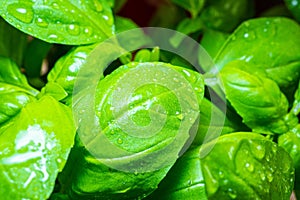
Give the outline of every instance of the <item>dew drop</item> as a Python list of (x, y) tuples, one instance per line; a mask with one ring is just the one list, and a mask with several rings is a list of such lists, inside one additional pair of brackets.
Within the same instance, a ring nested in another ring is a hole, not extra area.
[(176, 78), (173, 78), (174, 82), (178, 83), (180, 81)]
[(254, 166), (252, 164), (248, 163), (245, 164), (246, 169), (250, 172), (253, 172), (254, 170)]
[(38, 17), (39, 18), (36, 18), (35, 22), (39, 27), (43, 27), (44, 28), (48, 27), (49, 24), (43, 19)]
[(265, 181), (266, 179), (266, 177), (264, 173), (260, 173), (260, 177), (262, 181)]
[(10, 14), (20, 21), (28, 24), (32, 22), (34, 15), (33, 11), (31, 7), (25, 4), (15, 3), (14, 4), (10, 4), (7, 9)]
[(219, 171), (219, 176), (220, 178), (224, 178), (224, 174), (223, 171)]
[(92, 29), (90, 27), (86, 27), (84, 30), (84, 33), (89, 36), (91, 36), (93, 33)]
[(299, 2), (299, 0), (292, 0), (291, 3), (292, 6), (294, 7), (298, 6)]
[(58, 3), (54, 2), (53, 4), (52, 2), (52, 6), (57, 9), (59, 8), (59, 7)]
[(251, 151), (254, 157), (260, 160), (264, 158), (265, 156), (265, 148), (260, 145), (250, 145), (251, 147)]
[(122, 144), (123, 142), (124, 141), (120, 138), (118, 138), (117, 142), (118, 144)]
[(70, 24), (67, 28), (67, 32), (72, 35), (76, 35), (75, 36), (79, 35), (80, 31), (80, 27), (79, 26), (74, 24)]
[(237, 198), (237, 194), (236, 191), (231, 188), (228, 189), (228, 194), (231, 199), (236, 199)]
[(267, 173), (267, 178), (269, 182), (272, 182), (273, 180), (273, 174), (271, 173)]
[(183, 114), (181, 114), (183, 113), (179, 114), (176, 116), (179, 120), (183, 120), (184, 118)]

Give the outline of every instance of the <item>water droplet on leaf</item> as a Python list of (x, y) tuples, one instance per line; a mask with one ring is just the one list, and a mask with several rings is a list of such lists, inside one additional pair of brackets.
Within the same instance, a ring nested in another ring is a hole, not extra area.
[(231, 188), (228, 189), (228, 194), (231, 199), (236, 199), (237, 198), (237, 194), (236, 191)]
[(246, 169), (250, 172), (253, 172), (254, 170), (254, 166), (252, 164), (248, 163), (245, 164)]
[(39, 27), (43, 27), (44, 28), (48, 27), (49, 24), (43, 19), (41, 18), (36, 18), (35, 22)]
[(80, 31), (80, 27), (79, 26), (74, 24), (70, 24), (67, 28), (67, 32), (72, 35), (79, 35)]
[(16, 3), (12, 4), (10, 4), (7, 9), (10, 14), (20, 21), (28, 24), (32, 22), (34, 14), (32, 8), (26, 4)]
[(124, 141), (120, 138), (118, 138), (117, 142), (118, 144), (122, 144), (123, 142)]

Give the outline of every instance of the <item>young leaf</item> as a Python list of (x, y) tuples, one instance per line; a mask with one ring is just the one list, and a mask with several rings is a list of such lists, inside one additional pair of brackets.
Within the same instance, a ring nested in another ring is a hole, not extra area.
[(203, 8), (205, 3), (205, 0), (172, 0), (172, 2), (178, 5), (187, 10), (191, 13), (192, 17), (192, 18), (196, 18), (196, 17)]
[(134, 23), (131, 19), (118, 16), (117, 17), (116, 15), (115, 20), (116, 33), (118, 33), (132, 29), (137, 28), (138, 28), (138, 25)]
[(202, 152), (209, 151), (208, 155), (201, 159), (201, 165), (205, 183), (208, 199), (217, 199), (228, 200), (237, 199), (250, 200), (255, 199), (262, 200), (269, 199), (276, 200), (289, 199), (292, 192), (294, 181), (294, 169), (292, 165), (292, 159), (285, 150), (280, 147), (275, 143), (256, 133), (246, 132), (238, 132), (224, 135), (213, 141), (201, 147), (200, 156)]
[[(18, 199), (47, 199), (53, 190), (57, 174), (63, 169), (70, 150), (73, 145), (74, 140), (75, 130), (70, 109), (48, 96), (41, 99), (39, 101), (28, 103), (22, 110), (5, 128), (0, 135), (0, 175), (0, 187), (1, 185), (0, 195), (3, 200)], [(62, 127), (62, 121), (64, 124)]]
[(106, 0), (83, 1), (79, 0), (67, 1), (59, 0), (54, 2), (52, 1), (44, 1), (24, 0), (21, 2), (18, 0), (3, 0), (0, 9), (0, 15), (8, 22), (23, 32), (50, 43), (56, 43), (77, 45), (93, 43), (101, 41), (114, 34), (114, 29), (113, 18), (111, 8)]
[(254, 130), (267, 133), (270, 131), (272, 133), (286, 133), (289, 129), (284, 122), (283, 122), (288, 110), (288, 101), (275, 82), (268, 78), (263, 76), (263, 73), (252, 73), (253, 66), (244, 61), (232, 61), (223, 68), (220, 73), (222, 81), (224, 85), (225, 93), (226, 97), (237, 112), (243, 119), (244, 123)]
[[(74, 84), (80, 69), (81, 69), (86, 60), (87, 57), (91, 52), (98, 44), (93, 44), (95, 45), (82, 46), (72, 49), (69, 53), (58, 60), (55, 64), (54, 68), (50, 72), (47, 77), (48, 81), (47, 85), (42, 90), (45, 94), (54, 95), (56, 99), (60, 99), (64, 97), (63, 102), (67, 102), (68, 106), (70, 104), (72, 96)], [(50, 88), (49, 84), (53, 85)], [(66, 94), (67, 92), (67, 96), (65, 96)]]
[(300, 26), (294, 21), (287, 18), (277, 17), (275, 18), (261, 18), (253, 19), (243, 22), (227, 40), (214, 60), (218, 68), (221, 69), (229, 62), (235, 60), (243, 60), (252, 64), (253, 64), (253, 71), (264, 70), (268, 77), (275, 81), (284, 92), (284, 88), (289, 88), (296, 85), (300, 77)]

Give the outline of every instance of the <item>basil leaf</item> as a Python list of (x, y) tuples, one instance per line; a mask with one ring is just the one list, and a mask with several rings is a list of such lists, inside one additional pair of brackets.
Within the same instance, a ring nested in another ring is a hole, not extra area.
[(295, 18), (296, 19), (299, 21), (300, 21), (300, 4), (299, 0), (284, 0), (286, 5), (290, 11), (291, 11)]
[[(215, 62), (218, 68), (221, 69), (229, 62), (235, 60), (243, 60), (252, 64), (254, 64), (252, 71), (261, 70), (265, 71), (268, 77), (275, 81), (284, 92), (284, 88), (290, 88), (298, 83), (300, 76), (299, 70), (300, 68), (300, 26), (294, 21), (290, 19), (279, 17), (275, 18), (262, 18), (252, 19), (241, 24), (227, 40), (215, 58)], [(285, 39), (289, 37), (289, 41)]]
[(201, 13), (201, 18), (206, 26), (210, 28), (222, 31), (229, 32), (230, 32), (244, 20), (249, 18), (253, 16), (254, 12), (254, 8), (253, 1), (247, 0), (242, 0), (238, 1), (232, 0), (208, 0), (206, 6), (206, 7)]
[(24, 0), (21, 2), (18, 0), (4, 0), (0, 9), (0, 15), (11, 24), (20, 30), (35, 37), (50, 43), (72, 44), (75, 45), (93, 43), (101, 41), (114, 34), (113, 16), (110, 5), (105, 0), (85, 1), (78, 0), (68, 1), (59, 0), (55, 2), (49, 1), (44, 1)]
[(0, 108), (0, 125), (13, 117), (20, 112), (21, 109), (28, 103), (35, 100), (36, 98), (27, 90), (13, 85), (0, 82), (0, 97), (1, 101)]
[(201, 103), (200, 108), (200, 119), (199, 123), (197, 127), (198, 129), (197, 134), (193, 142), (193, 145), (198, 145), (196, 146), (202, 145), (204, 141), (207, 142), (216, 138), (220, 135), (221, 135), (234, 132), (242, 129), (243, 128), (228, 119), (224, 113), (218, 107), (208, 100), (209, 99), (204, 98)]
[(10, 25), (1, 18), (0, 19), (0, 56), (8, 57), (10, 58), (20, 66), (21, 66), (23, 59), (23, 54), (26, 47), (27, 42), (27, 38), (26, 35), (17, 29)]
[(288, 132), (279, 136), (278, 141), (278, 145), (285, 149), (289, 154), (293, 160), (293, 165), (295, 168), (295, 176), (296, 174), (295, 183), (295, 188), (299, 190), (300, 188), (300, 181), (299, 183), (300, 175), (300, 125), (298, 124), (295, 128)]
[(117, 17), (116, 15), (115, 20), (116, 33), (118, 33), (132, 29), (137, 28), (138, 28), (138, 25), (134, 23), (131, 19), (118, 16)]
[(50, 71), (47, 77), (48, 81), (45, 87), (42, 91), (44, 94), (48, 94), (55, 97), (56, 99), (61, 100), (71, 106), (71, 102), (74, 84), (77, 78), (79, 71), (82, 67), (85, 62), (87, 57), (98, 44), (93, 44), (95, 45), (81, 46), (74, 48), (64, 56), (59, 59), (55, 64), (54, 68)]
[(178, 159), (167, 175), (161, 182), (156, 190), (150, 195), (145, 200), (158, 199), (171, 200), (188, 199), (207, 200), (207, 196), (206, 194), (204, 177), (203, 177), (200, 160), (200, 147), (189, 150), (183, 156)]
[(221, 31), (216, 31), (211, 29), (207, 29), (206, 31), (205, 29), (203, 36), (201, 40), (201, 44), (203, 48), (207, 51), (209, 55), (213, 58), (216, 56), (219, 50), (225, 42), (229, 35), (227, 33), (219, 32)]
[[(103, 79), (99, 81), (96, 91), (95, 108), (95, 119), (91, 119), (91, 123), (95, 120), (96, 127), (89, 126), (85, 131), (88, 142), (78, 137), (78, 142), (60, 179), (71, 198), (80, 199), (98, 198), (109, 199), (124, 199), (143, 198), (156, 189), (158, 184), (165, 176), (190, 138), (189, 130), (199, 117), (199, 105), (203, 97), (204, 87), (202, 76), (198, 73), (168, 64), (159, 62), (141, 63), (132, 62), (117, 69)], [(77, 167), (72, 170), (75, 162)], [(97, 133), (93, 136), (94, 128)], [(130, 114), (129, 120), (125, 119)]]
[(194, 18), (198, 15), (198, 13), (203, 9), (205, 2), (205, 0), (172, 0), (172, 2), (187, 10), (191, 13), (193, 19)]
[(292, 165), (292, 160), (286, 151), (273, 142), (260, 135), (255, 133), (240, 132), (224, 135), (213, 141), (202, 146), (201, 153), (208, 151), (207, 155), (201, 159), (201, 165), (205, 183), (208, 199), (220, 199), (224, 200), (239, 199), (249, 200), (256, 199), (260, 200), (267, 199), (278, 200), (289, 199), (292, 192), (294, 180), (294, 169)]
[(226, 97), (240, 116), (242, 116), (244, 123), (257, 132), (270, 133), (286, 133), (289, 129), (284, 121), (284, 117), (287, 115), (288, 107), (288, 101), (277, 85), (274, 81), (257, 73), (253, 72), (253, 66), (246, 62), (241, 60), (242, 61), (233, 61), (227, 64), (220, 72), (222, 83), (223, 81)]
[(292, 111), (294, 114), (294, 115), (298, 115), (300, 112), (300, 80), (298, 86), (298, 87), (294, 95), (294, 100), (293, 104)]
[[(47, 199), (53, 190), (57, 174), (62, 170), (74, 141), (75, 130), (70, 109), (54, 100), (54, 99), (48, 96), (34, 102), (28, 103), (16, 117), (12, 119), (9, 126), (5, 127), (0, 136), (0, 184), (1, 188), (0, 192), (1, 198), (5, 200), (14, 199)], [(62, 126), (62, 121), (65, 124)]]

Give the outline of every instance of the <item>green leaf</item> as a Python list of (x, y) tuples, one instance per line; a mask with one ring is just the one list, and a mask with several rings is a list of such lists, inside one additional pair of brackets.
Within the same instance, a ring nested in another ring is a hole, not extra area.
[(114, 34), (114, 29), (113, 18), (111, 8), (107, 1), (103, 0), (83, 1), (79, 0), (67, 1), (59, 0), (54, 2), (52, 1), (45, 1), (23, 0), (22, 2), (18, 0), (3, 0), (0, 9), (0, 15), (8, 22), (20, 30), (39, 39), (52, 43), (70, 44), (74, 45), (94, 43), (101, 41)]
[(296, 175), (295, 184), (295, 188), (299, 190), (300, 188), (300, 181), (299, 183), (300, 177), (300, 124), (298, 124), (295, 128), (288, 132), (279, 136), (278, 141), (278, 145), (285, 149), (289, 154), (293, 160), (293, 165), (295, 168), (295, 177)]
[(138, 28), (138, 25), (131, 20), (131, 19), (123, 17), (117, 16), (116, 15), (115, 20), (116, 33), (118, 33), (132, 29), (137, 28)]
[(177, 27), (177, 31), (188, 35), (202, 30), (204, 27), (204, 25), (200, 17), (196, 17), (198, 18), (189, 19), (191, 18), (186, 18), (179, 23)]
[(23, 75), (18, 67), (15, 62), (14, 62), (8, 58), (0, 56), (0, 82), (1, 82), (17, 86), (21, 88), (27, 89), (32, 95), (37, 95), (38, 93), (38, 91), (33, 88), (29, 85), (25, 76), (26, 75)]
[[(95, 116), (83, 131), (81, 125), (79, 128), (85, 135), (81, 137), (68, 165), (61, 178), (62, 183), (67, 182), (65, 187), (72, 198), (79, 199), (97, 198), (110, 199), (129, 199), (145, 197), (155, 190), (177, 158), (179, 154), (191, 138), (189, 130), (199, 117), (199, 105), (203, 97), (204, 87), (202, 76), (198, 73), (168, 64), (158, 62), (138, 63), (132, 62), (117, 69), (103, 79), (99, 81), (96, 91), (95, 106)], [(72, 169), (75, 162), (76, 168)], [(72, 180), (68, 181), (71, 176)]]
[[(237, 199), (250, 200), (255, 199), (262, 200), (269, 199), (276, 200), (289, 199), (292, 192), (294, 181), (294, 170), (292, 160), (286, 151), (275, 143), (256, 133), (241, 132), (224, 135), (202, 147), (200, 152), (200, 156), (202, 155), (201, 163), (202, 171), (204, 177), (208, 199), (217, 199), (228, 200)], [(205, 156), (201, 153), (206, 153)]]
[(242, 60), (240, 61), (233, 61), (227, 64), (220, 72), (221, 80), (223, 83), (226, 97), (239, 115), (241, 115), (244, 123), (254, 130), (266, 133), (286, 133), (289, 129), (284, 122), (288, 109), (288, 101), (275, 82), (268, 78), (263, 76), (263, 73), (253, 72), (253, 65)]
[(192, 18), (196, 18), (196, 17), (203, 8), (205, 3), (205, 0), (172, 0), (172, 2), (187, 10), (191, 13), (192, 17)]
[(0, 125), (12, 118), (19, 113), (22, 108), (28, 103), (35, 100), (36, 98), (27, 90), (20, 87), (5, 83), (1, 82), (0, 83), (0, 97), (1, 101), (0, 108)]
[(201, 44), (202, 46), (212, 58), (214, 58), (225, 42), (229, 35), (229, 34), (222, 32), (210, 29), (206, 29), (208, 30), (205, 30), (203, 36), (201, 40)]
[(53, 189), (57, 175), (63, 168), (67, 159), (70, 149), (73, 145), (74, 140), (75, 130), (70, 109), (48, 96), (41, 99), (39, 101), (28, 103), (16, 117), (9, 122), (9, 126), (6, 126), (0, 135), (0, 187), (1, 185), (0, 195), (3, 200), (18, 199), (47, 199), (50, 195)]
[(230, 32), (243, 21), (248, 18), (253, 17), (254, 13), (254, 8), (253, 1), (249, 0), (238, 0), (240, 1), (232, 0), (212, 0), (208, 1), (206, 6), (204, 10), (201, 12), (200, 16), (202, 20), (207, 27), (221, 31)]
[(294, 100), (293, 104), (292, 111), (294, 114), (294, 115), (298, 115), (300, 112), (300, 80), (298, 86), (298, 87), (294, 95)]
[(216, 138), (220, 136), (221, 135), (234, 132), (243, 129), (243, 127), (233, 122), (228, 119), (223, 111), (222, 111), (215, 105), (210, 101), (208, 99), (204, 98), (201, 103), (200, 108), (200, 120), (198, 126), (197, 134), (193, 142), (193, 145), (199, 146), (199, 145), (203, 144), (204, 141), (207, 142)]
[[(47, 78), (48, 82), (44, 90), (45, 93), (49, 93), (49, 95), (55, 95), (55, 98), (61, 99), (65, 95), (65, 91), (67, 93), (67, 97), (63, 101), (70, 105), (71, 100), (73, 91), (74, 84), (77, 79), (77, 75), (85, 62), (88, 56), (97, 45), (98, 44), (93, 44), (95, 45), (81, 46), (74, 48), (64, 56), (59, 59), (55, 64), (54, 68), (49, 73)], [(51, 87), (55, 85), (61, 88), (58, 90), (62, 92), (57, 93), (53, 87)], [(47, 85), (52, 84), (52, 86), (47, 86)], [(63, 89), (64, 91), (60, 90)], [(56, 95), (59, 94), (59, 96)]]
[(113, 7), (114, 13), (118, 13), (118, 11), (120, 11), (127, 2), (127, 0), (115, 0), (114, 5), (114, 9)]
[(148, 197), (144, 200), (155, 200), (160, 199), (167, 200), (192, 199), (203, 200), (207, 200), (207, 196), (206, 194), (204, 178), (202, 172), (200, 161), (200, 147), (190, 150), (177, 160), (175, 164), (168, 173), (166, 177), (162, 180), (157, 189)]
[(21, 66), (23, 60), (23, 56), (25, 48), (26, 48), (27, 40), (26, 34), (23, 33), (17, 29), (10, 25), (1, 18), (0, 19), (0, 56), (8, 57), (10, 58), (20, 66)]
[(42, 88), (41, 93), (39, 93), (38, 98), (40, 98), (44, 95), (49, 95), (56, 99), (56, 100), (60, 101), (64, 99), (68, 96), (68, 93), (62, 87), (62, 86), (55, 82), (48, 82), (45, 87)]
[(284, 0), (286, 5), (288, 8), (292, 13), (297, 21), (300, 21), (300, 1), (298, 0)]
[(253, 64), (253, 71), (264, 70), (268, 77), (275, 81), (283, 91), (296, 85), (300, 77), (300, 30), (300, 26), (294, 21), (290, 19), (279, 17), (274, 18), (258, 18), (243, 22), (227, 40), (215, 58), (215, 62), (218, 68), (221, 69), (229, 62), (235, 60), (243, 60), (252, 64)]

